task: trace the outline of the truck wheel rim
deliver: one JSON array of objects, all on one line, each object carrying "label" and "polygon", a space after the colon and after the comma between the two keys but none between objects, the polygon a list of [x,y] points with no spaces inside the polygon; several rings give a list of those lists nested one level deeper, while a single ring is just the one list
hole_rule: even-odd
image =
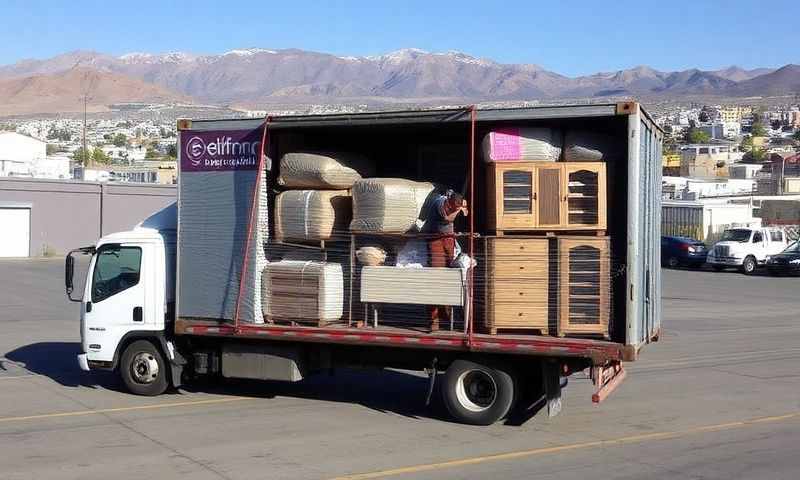
[{"label": "truck wheel rim", "polygon": [[490,408],[495,402],[497,398],[497,387],[495,382],[489,374],[481,370],[469,370],[461,374],[458,378],[456,385],[456,396],[460,404],[466,409],[472,412],[482,412]]},{"label": "truck wheel rim", "polygon": [[158,363],[153,354],[146,352],[140,352],[134,356],[131,366],[132,377],[139,383],[146,384],[154,382],[158,376],[159,372],[159,368]]}]

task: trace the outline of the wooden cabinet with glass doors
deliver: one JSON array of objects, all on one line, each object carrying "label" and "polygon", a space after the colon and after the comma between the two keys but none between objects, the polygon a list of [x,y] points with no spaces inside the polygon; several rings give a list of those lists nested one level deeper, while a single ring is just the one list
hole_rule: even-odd
[{"label": "wooden cabinet with glass doors", "polygon": [[602,162],[506,162],[488,164],[488,229],[500,232],[507,231],[566,230],[605,230],[607,225],[606,214],[606,164]]}]

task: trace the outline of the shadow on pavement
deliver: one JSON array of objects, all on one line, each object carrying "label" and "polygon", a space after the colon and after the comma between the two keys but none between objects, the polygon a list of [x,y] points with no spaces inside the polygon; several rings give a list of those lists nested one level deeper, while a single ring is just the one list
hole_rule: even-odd
[{"label": "shadow on pavement", "polygon": [[[451,422],[451,418],[440,399],[438,384],[432,396],[430,405],[425,405],[429,382],[428,378],[408,372],[392,370],[367,370],[339,369],[333,374],[317,374],[295,383],[284,382],[214,378],[208,379],[197,379],[182,386],[180,390],[195,393],[242,396],[270,399],[279,397],[356,404],[377,412],[393,414],[416,419],[432,419]],[[21,347],[7,353],[4,357],[32,373],[47,377],[66,387],[100,388],[126,393],[124,386],[116,373],[105,371],[83,372],[78,366],[76,356],[80,351],[80,344],[76,342],[40,342]],[[505,424],[517,426],[524,424],[540,410],[541,404],[534,403],[511,413]]]},{"label": "shadow on pavement", "polygon": [[356,404],[378,412],[399,415],[410,418],[425,418],[450,421],[450,418],[439,398],[438,391],[434,392],[429,406],[424,405],[428,387],[428,378],[392,369],[386,371],[338,369],[334,374],[317,374],[295,383],[272,381],[242,380],[225,379],[220,381],[196,381],[181,388],[187,391],[226,395],[249,396],[267,398],[281,397]]},{"label": "shadow on pavement", "polygon": [[6,353],[5,357],[19,366],[34,374],[45,376],[66,387],[74,387],[103,388],[118,391],[123,391],[123,387],[117,376],[110,372],[103,371],[91,372],[85,372],[79,369],[76,357],[80,351],[80,344],[76,342],[41,342],[20,347]]}]

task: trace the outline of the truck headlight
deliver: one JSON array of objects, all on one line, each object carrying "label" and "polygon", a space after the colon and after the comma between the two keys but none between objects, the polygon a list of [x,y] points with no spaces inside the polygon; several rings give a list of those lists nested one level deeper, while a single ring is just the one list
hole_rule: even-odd
[{"label": "truck headlight", "polygon": [[689,246],[687,250],[691,253],[695,253],[697,251],[695,247],[691,246]]},{"label": "truck headlight", "polygon": [[800,258],[796,259],[794,259],[789,262],[791,264],[796,265],[800,265]]}]

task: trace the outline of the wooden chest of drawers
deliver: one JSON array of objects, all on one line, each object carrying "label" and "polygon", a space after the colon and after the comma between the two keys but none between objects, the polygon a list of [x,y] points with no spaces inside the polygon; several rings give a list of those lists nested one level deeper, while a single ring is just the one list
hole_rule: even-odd
[{"label": "wooden chest of drawers", "polygon": [[483,266],[478,277],[479,287],[483,288],[484,296],[477,302],[479,327],[483,331],[494,334],[499,330],[536,330],[541,334],[548,334],[548,314],[551,282],[550,275],[549,242],[547,238],[519,238],[505,237],[484,239],[481,258]]}]

